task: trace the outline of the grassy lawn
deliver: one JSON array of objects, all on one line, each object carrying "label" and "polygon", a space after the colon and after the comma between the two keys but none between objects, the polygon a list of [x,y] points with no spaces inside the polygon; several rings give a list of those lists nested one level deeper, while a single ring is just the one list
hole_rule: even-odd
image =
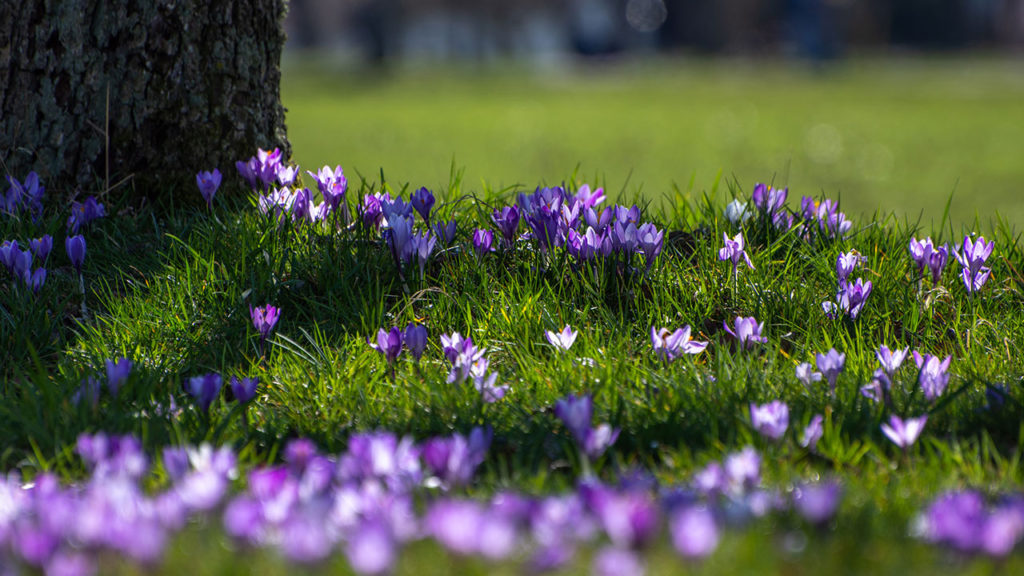
[{"label": "grassy lawn", "polygon": [[786,63],[678,59],[641,64],[621,62],[531,73],[513,65],[465,69],[408,68],[370,78],[317,62],[317,57],[295,52],[285,62],[283,92],[289,133],[298,162],[304,166],[341,165],[375,179],[381,168],[390,181],[432,187],[447,184],[451,162],[466,169],[467,187],[479,189],[483,180],[495,188],[561,183],[575,171],[615,192],[642,190],[648,199],[671,196],[674,187],[708,189],[720,174],[749,193],[754,182],[771,180],[797,194],[838,197],[850,214],[894,211],[913,220],[923,213],[923,223],[940,222],[947,199],[953,192],[952,215],[956,222],[990,221],[997,211],[1019,228],[1024,222],[1020,185],[1024,178],[1024,141],[1018,132],[1024,121],[1024,82],[1019,61],[974,59],[855,60],[817,71]]},{"label": "grassy lawn", "polygon": [[[580,70],[554,77],[512,72],[410,73],[363,82],[290,67],[285,82],[291,136],[304,169],[340,163],[349,177],[344,209],[322,221],[295,215],[298,204],[265,214],[231,165],[211,208],[129,209],[108,198],[107,215],[82,228],[86,251],[80,275],[65,250],[65,212],[47,204],[41,217],[0,215],[0,236],[24,246],[44,233],[54,236],[45,284],[34,293],[9,265],[0,268],[0,465],[10,476],[0,482],[0,568],[32,557],[47,565],[84,556],[102,574],[350,573],[347,557],[367,533],[403,549],[393,568],[399,574],[533,573],[553,537],[576,553],[559,573],[586,574],[610,546],[639,553],[650,574],[824,573],[933,574],[1022,573],[1024,401],[1024,247],[1017,229],[1021,206],[1007,206],[1007,221],[994,222],[992,206],[1013,197],[1021,143],[1009,127],[1022,113],[1006,62],[884,64],[853,63],[820,75],[769,65],[753,76],[698,63],[671,72],[666,62],[645,70]],[[506,243],[490,215],[542,182],[563,182],[568,190],[517,202],[537,227],[548,216],[540,206],[571,205],[582,184],[604,182],[616,201],[641,207],[614,214],[622,226],[587,235],[587,225],[556,220],[552,247],[524,220]],[[407,217],[391,216],[391,232],[374,225],[366,195],[386,191],[405,200],[423,183],[438,195],[430,218],[459,223],[452,241],[439,240],[422,264],[391,251]],[[472,521],[512,519],[515,544],[494,564],[445,542],[430,513],[468,498],[487,512]],[[943,493],[976,490],[1002,523],[972,517],[974,532],[1006,534],[1017,552],[980,554],[975,543],[939,538],[921,514]],[[491,438],[463,478],[381,445],[359,452],[376,430],[407,438],[425,453],[429,440],[477,431]],[[936,280],[918,270],[907,248],[913,237],[956,247],[981,235],[994,243],[983,285],[968,291],[953,252]],[[694,510],[712,518],[720,540],[706,559],[681,558],[672,526]],[[734,197],[750,203],[752,183],[772,176],[792,189],[784,208],[730,221],[725,206]],[[427,330],[422,359],[407,345],[393,362],[375,348],[378,332],[411,325]],[[894,418],[928,417],[920,436],[899,447],[882,430]],[[816,518],[798,504],[818,487],[839,486],[838,508]],[[882,345],[908,353],[873,400],[864,386],[884,380],[876,353]],[[204,443],[230,450],[236,466],[200,451],[179,462],[165,448]],[[848,282],[873,287],[861,306],[840,296],[839,258],[852,267]],[[752,406],[784,402],[789,416],[783,428],[754,422]],[[651,331],[686,327],[704,349],[656,343]],[[227,389],[232,377],[259,379],[252,400],[242,406]],[[592,397],[593,414],[582,431],[568,407],[570,395]],[[271,303],[281,319],[261,338],[250,310]],[[737,317],[763,322],[763,341],[738,342]],[[447,350],[442,335],[469,335],[484,357]],[[741,233],[749,260],[723,261],[722,248]],[[134,435],[140,443],[105,443],[78,439],[97,432]],[[831,384],[821,356],[833,348],[846,362]],[[133,367],[114,387],[106,362],[125,357]],[[569,324],[578,334],[563,351],[546,334]],[[841,191],[848,230],[825,212]],[[805,428],[820,415],[821,437],[815,446],[804,443]],[[733,468],[745,453],[761,459],[753,475]],[[806,385],[799,377],[804,362],[827,375]],[[99,538],[82,516],[121,530]],[[207,374],[221,375],[223,386],[202,399]],[[494,232],[494,250],[480,250],[478,229]],[[421,215],[409,209],[408,221],[418,235],[427,232]],[[88,486],[63,494],[47,477]],[[944,204],[957,177],[961,184],[948,219]],[[629,221],[646,231],[627,249]],[[816,196],[821,212],[801,207],[801,194]],[[705,481],[720,463],[729,481]],[[318,453],[303,452],[295,439],[311,439]],[[297,568],[278,551],[311,561]],[[920,368],[911,353],[935,356]],[[95,463],[82,454],[112,453]]]}]

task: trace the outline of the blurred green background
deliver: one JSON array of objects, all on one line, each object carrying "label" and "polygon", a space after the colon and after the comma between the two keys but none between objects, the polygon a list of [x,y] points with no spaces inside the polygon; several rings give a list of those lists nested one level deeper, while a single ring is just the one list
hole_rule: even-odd
[{"label": "blurred green background", "polygon": [[976,215],[983,231],[995,221],[997,212],[1016,228],[1024,224],[1024,60],[975,57],[852,58],[824,67],[778,60],[672,58],[573,63],[532,69],[519,65],[405,65],[364,71],[306,52],[292,50],[284,60],[282,89],[294,159],[306,169],[341,164],[351,180],[379,180],[381,168],[390,184],[439,189],[447,185],[452,165],[465,169],[463,191],[520,187],[562,183],[578,170],[579,180],[601,184],[610,192],[640,193],[649,199],[672,197],[674,185],[695,195],[712,188],[721,172],[720,196],[728,194],[730,182],[747,195],[757,181],[790,187],[790,206],[797,206],[801,195],[840,197],[844,210],[853,215],[891,211],[929,227],[940,222],[947,200],[953,192],[951,219],[958,224],[974,225]]}]

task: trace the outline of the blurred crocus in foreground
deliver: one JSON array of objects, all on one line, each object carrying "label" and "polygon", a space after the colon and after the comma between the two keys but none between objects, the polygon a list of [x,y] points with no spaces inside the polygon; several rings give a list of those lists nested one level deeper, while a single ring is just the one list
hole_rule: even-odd
[{"label": "blurred crocus in foreground", "polygon": [[208,412],[211,405],[218,395],[222,386],[222,377],[218,374],[214,373],[210,373],[205,375],[190,378],[186,383],[186,391],[197,400],[200,408],[203,412]]},{"label": "blurred crocus in foreground", "polygon": [[901,448],[905,450],[914,444],[917,440],[927,421],[927,415],[916,418],[908,418],[904,420],[895,415],[891,415],[888,425],[884,422],[881,426],[882,432],[894,443]]},{"label": "blurred crocus in foreground", "polygon": [[557,349],[562,351],[566,351],[570,349],[578,335],[578,331],[573,331],[569,325],[566,325],[560,332],[546,331],[545,335],[548,342]]},{"label": "blurred crocus in foreground", "polygon": [[212,202],[215,194],[220,186],[222,179],[222,175],[218,169],[214,169],[212,172],[206,171],[200,171],[196,176],[197,185],[202,196],[208,205],[208,209],[212,207]]},{"label": "blurred crocus in foreground", "polygon": [[789,419],[789,407],[779,399],[763,405],[750,404],[750,414],[752,427],[767,439],[778,441],[783,437],[788,427]]}]

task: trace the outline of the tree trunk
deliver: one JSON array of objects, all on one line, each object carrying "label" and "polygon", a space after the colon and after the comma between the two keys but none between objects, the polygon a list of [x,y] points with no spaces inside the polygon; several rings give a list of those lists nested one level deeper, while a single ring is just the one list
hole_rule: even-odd
[{"label": "tree trunk", "polygon": [[0,155],[6,173],[22,179],[29,170],[38,171],[49,189],[94,191],[128,181],[139,195],[158,196],[174,189],[195,193],[195,173],[200,170],[234,170],[234,161],[251,157],[257,147],[282,149],[286,158],[290,155],[280,97],[280,57],[285,38],[282,27],[286,0],[1,0],[0,9],[0,59]]}]

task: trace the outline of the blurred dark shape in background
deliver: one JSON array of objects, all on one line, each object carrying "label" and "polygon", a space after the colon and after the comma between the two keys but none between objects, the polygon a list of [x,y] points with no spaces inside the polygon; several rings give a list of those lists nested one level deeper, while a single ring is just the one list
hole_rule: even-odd
[{"label": "blurred dark shape in background", "polygon": [[1024,0],[433,0],[292,0],[286,25],[290,47],[318,48],[353,54],[371,66],[409,59],[482,61],[499,58],[516,58],[545,63],[578,55],[602,57],[616,54],[678,52],[741,55],[783,55],[822,61],[840,57],[848,50],[868,51],[905,50],[1019,50],[1024,44]]}]

